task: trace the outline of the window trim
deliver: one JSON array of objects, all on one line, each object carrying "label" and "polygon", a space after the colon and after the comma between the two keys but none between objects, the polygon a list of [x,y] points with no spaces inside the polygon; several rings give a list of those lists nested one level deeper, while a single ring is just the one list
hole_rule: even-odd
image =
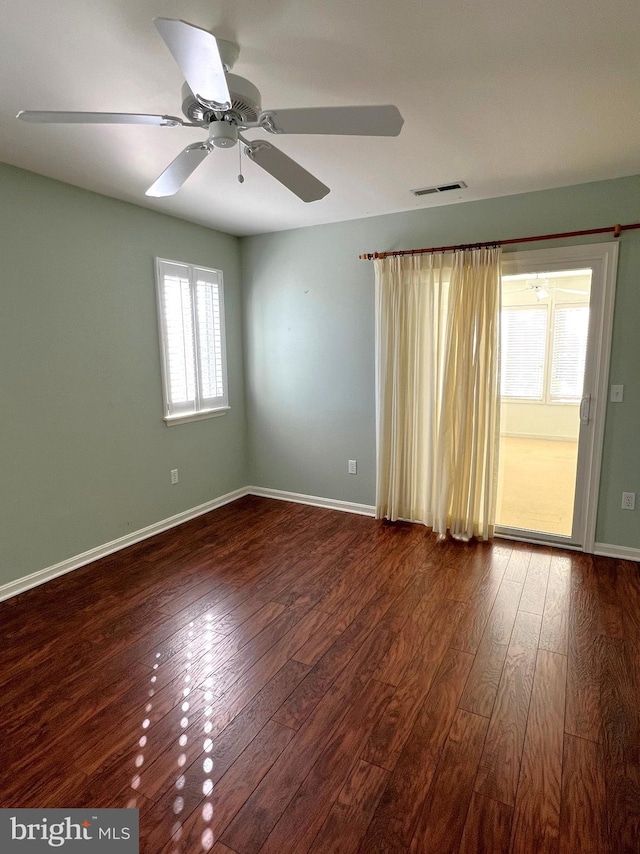
[{"label": "window trim", "polygon": [[[223,270],[157,257],[154,262],[157,316],[159,332],[159,346],[161,358],[162,392],[164,413],[162,417],[167,427],[225,415],[231,408],[229,404],[226,344],[226,324],[224,294],[224,279]],[[191,294],[191,307],[193,315],[193,344],[195,359],[195,406],[200,408],[171,411],[175,406],[170,397],[170,376],[168,360],[168,345],[163,290],[165,271],[162,265],[169,265],[183,269],[188,280]],[[211,407],[202,406],[202,391],[200,381],[200,369],[198,337],[197,310],[195,288],[197,271],[214,274],[217,280],[220,321],[220,344],[222,367],[223,394],[219,399],[221,404]]]}]

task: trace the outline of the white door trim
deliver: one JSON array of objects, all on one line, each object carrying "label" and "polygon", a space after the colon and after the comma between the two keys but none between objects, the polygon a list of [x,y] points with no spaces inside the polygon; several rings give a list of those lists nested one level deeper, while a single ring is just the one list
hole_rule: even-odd
[{"label": "white door trim", "polygon": [[[594,553],[597,513],[609,374],[618,253],[618,241],[591,244],[564,246],[559,248],[509,252],[504,254],[502,264],[503,274],[510,275],[544,269],[549,272],[575,264],[576,268],[591,268],[593,272],[591,289],[588,363],[585,378],[585,392],[592,395],[592,427],[583,445],[587,459],[579,461],[576,500],[583,501],[583,513],[579,531],[574,533],[574,542],[566,542],[567,547],[577,547],[588,553]],[[562,539],[552,535],[540,535],[540,539],[552,544],[562,545]],[[505,529],[505,535],[516,534],[515,529]]]}]

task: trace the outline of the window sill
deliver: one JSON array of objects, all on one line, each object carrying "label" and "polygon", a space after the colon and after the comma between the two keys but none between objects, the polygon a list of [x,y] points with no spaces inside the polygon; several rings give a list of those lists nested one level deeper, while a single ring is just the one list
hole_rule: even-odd
[{"label": "window sill", "polygon": [[511,397],[501,396],[501,403],[528,404],[533,404],[547,406],[580,406],[580,399],[556,399],[542,398],[538,399]]},{"label": "window sill", "polygon": [[164,420],[167,426],[173,426],[190,422],[195,421],[203,420],[224,415],[230,410],[230,406],[224,406],[213,409],[170,416],[166,416]]}]

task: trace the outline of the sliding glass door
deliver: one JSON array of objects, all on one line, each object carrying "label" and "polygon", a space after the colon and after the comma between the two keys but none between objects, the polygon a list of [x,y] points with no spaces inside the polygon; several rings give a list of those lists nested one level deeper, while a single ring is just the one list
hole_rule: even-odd
[{"label": "sliding glass door", "polygon": [[615,243],[505,254],[503,267],[500,466],[498,484],[497,531],[504,536],[553,543],[589,550],[593,545],[607,374],[616,253]]}]

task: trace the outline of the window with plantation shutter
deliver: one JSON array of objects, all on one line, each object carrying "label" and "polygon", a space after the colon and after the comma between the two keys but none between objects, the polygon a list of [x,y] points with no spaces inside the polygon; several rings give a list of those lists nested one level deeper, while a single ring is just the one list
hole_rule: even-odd
[{"label": "window with plantation shutter", "polygon": [[553,343],[550,388],[550,397],[551,401],[579,402],[582,397],[586,355],[589,318],[589,308],[585,306],[566,306],[556,306],[554,318]]},{"label": "window with plantation shutter", "polygon": [[502,315],[501,397],[542,401],[544,396],[545,358],[546,349],[548,314],[546,307],[503,308]]},{"label": "window with plantation shutter", "polygon": [[222,413],[228,409],[224,315],[223,280],[221,271],[164,260],[156,258],[156,278],[165,403],[165,419],[168,424],[180,423]]}]

